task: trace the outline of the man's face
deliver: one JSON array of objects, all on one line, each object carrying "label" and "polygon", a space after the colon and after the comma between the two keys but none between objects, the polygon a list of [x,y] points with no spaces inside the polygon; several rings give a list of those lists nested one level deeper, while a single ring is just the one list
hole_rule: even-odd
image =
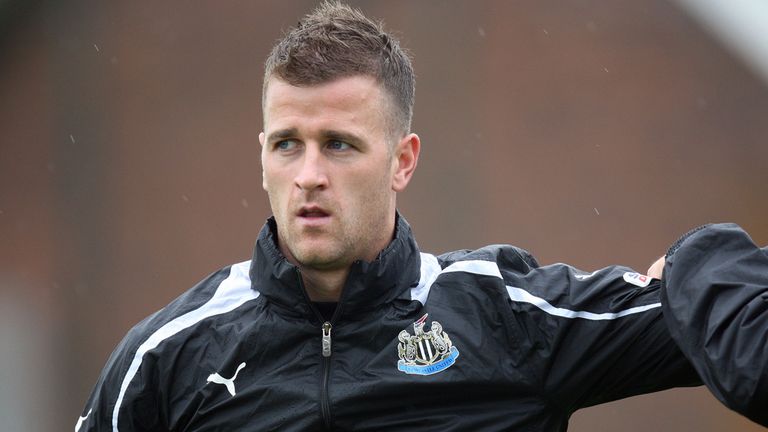
[{"label": "man's face", "polygon": [[318,85],[297,87],[276,78],[270,79],[264,103],[264,132],[259,136],[262,147],[263,185],[268,195],[277,224],[280,249],[289,261],[315,270],[334,270],[346,268],[357,259],[372,261],[391,240],[394,228],[396,192],[405,188],[415,166],[419,148],[418,137],[411,134],[394,143],[386,120],[389,100],[374,79],[364,76],[353,76]]}]

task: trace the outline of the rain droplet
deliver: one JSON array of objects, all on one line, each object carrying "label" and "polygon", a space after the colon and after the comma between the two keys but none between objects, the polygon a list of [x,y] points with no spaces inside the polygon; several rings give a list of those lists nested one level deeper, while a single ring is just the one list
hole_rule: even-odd
[{"label": "rain droplet", "polygon": [[71,134],[69,136],[71,141],[74,145],[75,142],[75,139],[73,135]]},{"label": "rain droplet", "polygon": [[244,197],[241,201],[241,204],[244,208],[248,208],[249,205],[247,200]]},{"label": "rain droplet", "polygon": [[609,71],[607,67],[603,67],[603,69],[607,74]]},{"label": "rain droplet", "polygon": [[181,197],[184,202],[189,202],[189,198],[186,194],[182,194]]},{"label": "rain droplet", "polygon": [[549,31],[548,33],[547,29],[542,29],[544,34],[547,35],[549,35]]},{"label": "rain droplet", "polygon": [[597,208],[595,207],[594,209],[595,213],[599,216],[600,214]]},{"label": "rain droplet", "polygon": [[482,27],[478,27],[478,33],[480,37],[486,37],[486,33],[485,31]]},{"label": "rain droplet", "polygon": [[99,52],[100,52],[100,50],[97,44],[94,43],[93,45],[96,51]]}]

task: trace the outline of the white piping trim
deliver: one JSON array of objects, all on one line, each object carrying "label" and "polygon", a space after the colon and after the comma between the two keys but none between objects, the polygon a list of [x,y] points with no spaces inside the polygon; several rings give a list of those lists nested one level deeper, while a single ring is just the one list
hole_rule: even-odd
[{"label": "white piping trim", "polygon": [[452,272],[464,272],[496,277],[500,279],[503,279],[497,264],[495,262],[478,260],[471,260],[469,261],[459,261],[447,267],[444,271],[445,273]]},{"label": "white piping trim", "polygon": [[508,294],[512,301],[528,303],[533,305],[545,312],[551,315],[567,318],[580,318],[590,320],[610,320],[660,307],[662,303],[656,303],[634,307],[613,313],[596,313],[585,311],[579,311],[571,310],[554,306],[545,300],[535,296],[522,289],[510,286],[506,286]]},{"label": "white piping trim", "polygon": [[118,415],[127,389],[141,365],[144,354],[153,349],[167,339],[209,317],[229,312],[249,301],[257,298],[260,294],[251,288],[249,273],[250,261],[246,261],[231,266],[230,274],[219,286],[211,299],[200,307],[176,318],[161,327],[156,331],[142,344],[138,348],[122,382],[117,400],[113,411],[112,424],[113,432],[118,432]]},{"label": "white piping trim", "polygon": [[[610,320],[660,307],[662,303],[656,303],[640,306],[630,308],[616,312],[597,313],[585,311],[572,310],[554,306],[542,298],[535,296],[528,292],[520,288],[505,285],[509,296],[512,301],[532,304],[548,314],[571,319],[578,318],[590,320]],[[504,280],[496,263],[489,261],[474,260],[472,261],[463,261],[457,262],[447,267],[442,273],[455,272],[464,272],[496,277]],[[592,272],[593,275],[598,272]]]},{"label": "white piping trim", "polygon": [[441,267],[436,257],[433,255],[426,253],[421,253],[421,274],[419,284],[415,287],[411,289],[411,299],[419,301],[423,305],[425,305],[429,293],[430,287],[441,271]]}]

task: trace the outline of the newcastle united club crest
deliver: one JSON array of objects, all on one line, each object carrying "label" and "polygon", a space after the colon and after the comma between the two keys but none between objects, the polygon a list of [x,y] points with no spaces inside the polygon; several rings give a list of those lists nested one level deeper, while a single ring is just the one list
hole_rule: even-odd
[{"label": "newcastle united club crest", "polygon": [[398,336],[398,355],[400,359],[398,363],[398,370],[408,374],[429,375],[441,372],[454,364],[459,354],[458,348],[453,346],[448,334],[444,332],[441,324],[436,321],[432,321],[429,332],[424,330],[427,314],[413,323],[414,335],[405,330],[401,331]]}]

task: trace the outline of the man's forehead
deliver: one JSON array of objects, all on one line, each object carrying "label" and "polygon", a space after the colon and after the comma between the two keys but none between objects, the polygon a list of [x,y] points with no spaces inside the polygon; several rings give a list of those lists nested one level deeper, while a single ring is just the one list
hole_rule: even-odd
[{"label": "man's forehead", "polygon": [[[277,76],[270,77],[266,82],[264,88],[264,100],[278,92],[286,90],[297,93],[307,93],[321,91],[329,91],[337,93],[340,95],[354,95],[363,96],[368,94],[378,96],[383,94],[383,87],[375,78],[368,75],[353,75],[339,77],[334,79],[317,83],[306,84],[289,82]],[[365,90],[364,95],[359,91]]]},{"label": "man's forehead", "polygon": [[330,117],[334,115],[340,115],[347,118],[354,117],[361,120],[365,119],[370,121],[372,116],[378,117],[385,121],[386,112],[389,105],[382,97],[383,91],[374,78],[362,75],[341,78],[328,82],[311,85],[295,85],[275,77],[271,78],[267,87],[263,105],[264,121],[269,122],[279,117],[299,115]]}]

